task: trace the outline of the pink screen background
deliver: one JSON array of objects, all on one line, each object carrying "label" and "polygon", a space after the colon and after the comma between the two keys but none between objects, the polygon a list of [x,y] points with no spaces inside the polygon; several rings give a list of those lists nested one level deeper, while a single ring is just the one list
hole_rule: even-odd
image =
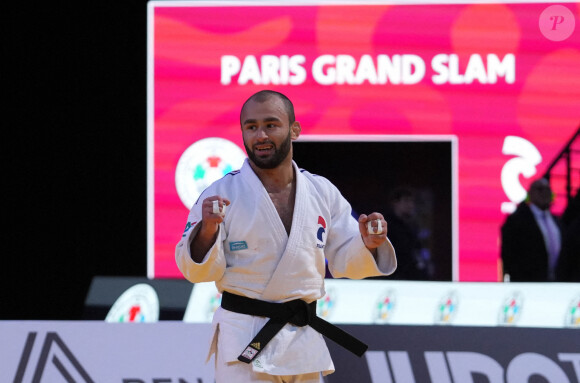
[{"label": "pink screen background", "polygon": [[[542,174],[580,124],[580,13],[580,3],[564,3],[576,19],[576,29],[566,40],[554,41],[545,37],[538,26],[542,12],[552,4],[405,5],[277,6],[167,6],[156,2],[150,9],[150,104],[152,120],[149,125],[153,147],[150,174],[153,178],[150,196],[153,200],[151,250],[149,275],[158,278],[182,277],[175,264],[174,250],[186,223],[188,211],[176,193],[175,172],[180,155],[193,143],[205,137],[223,137],[243,148],[239,128],[239,110],[244,100],[255,91],[266,88],[285,92],[294,103],[303,134],[322,135],[326,134],[455,135],[458,143],[458,248],[460,281],[498,281],[499,228],[506,216],[499,207],[508,200],[500,179],[502,167],[515,156],[501,153],[506,136],[518,136],[532,143],[542,156],[542,161],[536,166],[537,176]],[[411,85],[373,85],[366,82],[359,85],[320,85],[313,77],[309,69],[315,58],[325,54],[349,56],[411,54],[420,56],[426,64],[426,74],[419,83]],[[304,55],[307,77],[301,85],[238,85],[235,76],[229,85],[220,84],[222,55],[233,55],[241,60],[248,55]],[[509,84],[501,76],[495,84],[433,84],[430,60],[439,53],[459,55],[459,73],[464,73],[470,56],[494,54],[501,59],[507,54],[515,54],[515,82]],[[565,206],[563,198],[558,197],[553,210],[560,214]],[[527,189],[530,179],[519,176],[520,184]]]}]

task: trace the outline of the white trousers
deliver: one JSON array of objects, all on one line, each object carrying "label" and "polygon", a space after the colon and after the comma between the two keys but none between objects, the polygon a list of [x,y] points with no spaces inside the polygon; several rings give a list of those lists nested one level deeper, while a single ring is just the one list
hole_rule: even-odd
[{"label": "white trousers", "polygon": [[221,360],[219,350],[215,354],[216,359],[215,368],[215,383],[230,383],[234,382],[247,383],[320,383],[324,382],[321,372],[317,372],[298,375],[290,375],[286,376],[272,375],[254,371],[251,364],[244,363],[239,361],[227,362]]}]

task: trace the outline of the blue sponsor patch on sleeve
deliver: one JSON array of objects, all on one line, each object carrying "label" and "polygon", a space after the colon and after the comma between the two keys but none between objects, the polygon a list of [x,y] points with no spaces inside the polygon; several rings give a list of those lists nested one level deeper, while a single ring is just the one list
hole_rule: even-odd
[{"label": "blue sponsor patch on sleeve", "polygon": [[235,242],[231,242],[229,243],[230,249],[230,251],[234,251],[243,250],[248,248],[246,241],[237,241]]}]

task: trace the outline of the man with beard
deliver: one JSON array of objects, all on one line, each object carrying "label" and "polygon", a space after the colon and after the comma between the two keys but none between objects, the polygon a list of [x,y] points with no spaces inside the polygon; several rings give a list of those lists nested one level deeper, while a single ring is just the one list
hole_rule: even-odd
[{"label": "man with beard", "polygon": [[300,169],[292,159],[292,141],[298,138],[302,126],[295,120],[293,103],[281,93],[267,90],[252,95],[243,105],[240,116],[242,135],[248,157],[241,169],[228,174],[208,187],[191,210],[183,237],[176,247],[176,262],[185,277],[193,283],[214,281],[222,296],[221,307],[214,313],[212,341],[208,358],[215,353],[216,364],[215,373],[216,382],[322,382],[322,376],[334,372],[334,366],[322,334],[360,356],[365,352],[366,345],[338,328],[316,316],[316,300],[324,296],[325,258],[334,277],[359,278],[392,274],[396,267],[395,251],[386,236],[387,224],[381,213],[362,214],[357,221],[351,216],[351,206],[327,179]]}]

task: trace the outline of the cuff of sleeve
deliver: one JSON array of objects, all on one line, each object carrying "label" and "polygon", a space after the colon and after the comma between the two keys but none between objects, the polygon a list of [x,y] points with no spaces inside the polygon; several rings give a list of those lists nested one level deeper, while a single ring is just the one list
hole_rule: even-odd
[{"label": "cuff of sleeve", "polygon": [[387,237],[386,241],[377,248],[377,264],[379,271],[385,275],[390,275],[396,270],[397,266],[397,262],[396,257],[395,250],[388,238]]},{"label": "cuff of sleeve", "polygon": [[179,269],[181,270],[186,279],[194,283],[203,282],[214,281],[220,278],[225,268],[225,258],[219,255],[223,253],[223,248],[222,243],[223,229],[221,225],[215,242],[205,255],[201,263],[195,262],[191,257],[190,245],[192,241],[199,229],[199,225],[195,225],[181,241],[182,245],[176,256]]},{"label": "cuff of sleeve", "polygon": [[353,240],[346,263],[343,268],[331,270],[331,273],[336,277],[347,277],[351,279],[362,279],[364,278],[388,275],[393,272],[396,266],[396,260],[394,260],[394,250],[391,254],[389,247],[392,251],[392,246],[383,244],[377,248],[377,257],[375,261],[372,252],[367,248],[361,236],[356,236]]},{"label": "cuff of sleeve", "polygon": [[193,227],[185,241],[187,244],[186,249],[189,259],[195,264],[203,265],[212,259],[216,257],[219,252],[222,251],[222,245],[223,237],[222,239],[223,228],[221,223],[218,230],[218,235],[215,242],[205,255],[200,264],[192,260],[191,253],[191,248],[190,246],[193,239],[197,233],[200,229],[200,225],[198,224]]}]

